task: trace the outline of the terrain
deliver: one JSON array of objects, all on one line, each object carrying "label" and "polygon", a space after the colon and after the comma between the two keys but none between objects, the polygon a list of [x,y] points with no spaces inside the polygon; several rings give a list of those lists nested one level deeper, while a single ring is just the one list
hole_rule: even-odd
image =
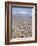
[{"label": "terrain", "polygon": [[28,15],[18,14],[19,15],[15,15],[13,16],[12,27],[12,38],[20,38],[31,37],[32,35],[32,16]]}]

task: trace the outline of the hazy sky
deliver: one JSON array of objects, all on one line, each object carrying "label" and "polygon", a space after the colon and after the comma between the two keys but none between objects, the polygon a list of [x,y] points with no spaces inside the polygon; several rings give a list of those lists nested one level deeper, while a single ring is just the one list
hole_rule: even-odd
[{"label": "hazy sky", "polygon": [[21,14],[26,15],[24,14],[32,16],[32,8],[25,8],[13,7],[12,10],[12,14],[14,15]]}]

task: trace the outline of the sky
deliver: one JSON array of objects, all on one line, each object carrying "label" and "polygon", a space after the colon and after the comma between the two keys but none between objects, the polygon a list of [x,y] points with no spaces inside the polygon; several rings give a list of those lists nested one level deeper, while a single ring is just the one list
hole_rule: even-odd
[{"label": "sky", "polygon": [[24,8],[16,7],[12,7],[12,15],[23,14],[24,15],[28,15],[32,16],[32,8]]}]

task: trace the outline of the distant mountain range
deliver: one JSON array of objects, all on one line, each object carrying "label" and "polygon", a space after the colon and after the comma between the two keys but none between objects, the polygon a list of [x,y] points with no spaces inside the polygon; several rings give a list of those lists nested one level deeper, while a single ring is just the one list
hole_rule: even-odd
[{"label": "distant mountain range", "polygon": [[13,16],[30,16],[33,17],[31,15],[25,14],[17,14]]},{"label": "distant mountain range", "polygon": [[32,22],[32,16],[25,14],[16,14],[18,15],[14,15],[17,19],[19,21],[24,20],[22,21]]}]

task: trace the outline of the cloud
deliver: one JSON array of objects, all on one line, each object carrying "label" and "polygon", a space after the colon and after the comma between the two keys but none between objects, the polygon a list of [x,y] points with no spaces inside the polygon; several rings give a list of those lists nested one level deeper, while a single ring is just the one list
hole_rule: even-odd
[{"label": "cloud", "polygon": [[28,14],[30,12],[23,11],[21,11],[17,13],[21,14]]}]

